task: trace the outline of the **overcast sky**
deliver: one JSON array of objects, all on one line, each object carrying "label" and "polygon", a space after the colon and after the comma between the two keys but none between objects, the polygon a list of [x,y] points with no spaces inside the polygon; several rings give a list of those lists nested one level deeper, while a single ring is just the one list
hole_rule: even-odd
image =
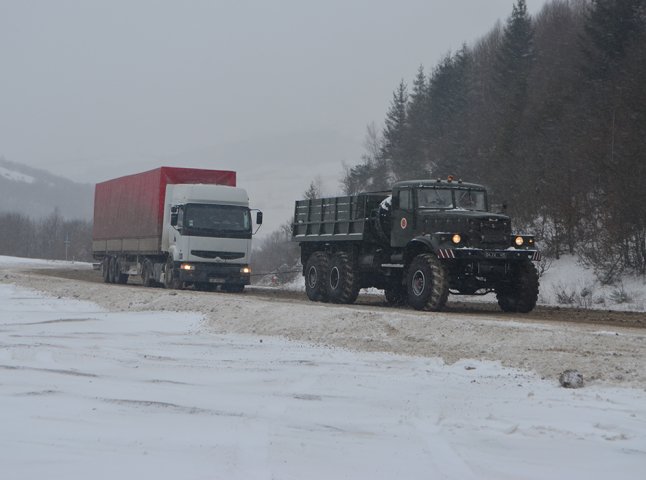
[{"label": "overcast sky", "polygon": [[[459,48],[462,42],[470,43],[489,30],[497,19],[505,19],[511,11],[513,0],[323,0],[235,1],[89,0],[0,0],[0,155],[12,161],[46,169],[79,181],[97,182],[95,166],[117,162],[134,172],[151,162],[226,143],[302,131],[332,130],[360,142],[369,121],[382,122],[391,94],[401,78],[411,79],[420,63],[430,68],[445,52]],[[535,11],[545,2],[529,0],[530,11]]]}]

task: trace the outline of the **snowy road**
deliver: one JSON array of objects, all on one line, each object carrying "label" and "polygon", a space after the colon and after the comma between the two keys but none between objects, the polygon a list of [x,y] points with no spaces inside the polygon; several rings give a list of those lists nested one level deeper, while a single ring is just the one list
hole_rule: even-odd
[{"label": "snowy road", "polygon": [[[254,300],[248,310],[233,296],[210,297],[212,316],[186,312],[159,312],[139,298],[134,311],[113,312],[89,302],[45,296],[10,284],[0,284],[0,462],[4,478],[19,479],[153,478],[216,479],[445,478],[450,479],[641,478],[646,464],[646,393],[644,388],[620,388],[599,384],[576,390],[561,389],[553,378],[542,380],[533,372],[502,367],[499,363],[466,358],[448,365],[438,358],[351,351],[259,335],[215,334],[214,318],[221,317],[220,330],[248,315],[264,316],[271,325],[282,315],[305,330],[313,321],[331,321],[327,328],[339,327],[316,309],[300,312]],[[150,302],[167,309],[163,301],[151,296]],[[246,319],[247,326],[260,319]]]}]

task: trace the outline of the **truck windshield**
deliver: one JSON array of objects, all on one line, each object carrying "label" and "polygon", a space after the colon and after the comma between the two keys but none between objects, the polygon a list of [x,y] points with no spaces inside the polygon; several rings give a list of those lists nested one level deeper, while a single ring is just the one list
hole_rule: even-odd
[{"label": "truck windshield", "polygon": [[206,204],[187,204],[184,209],[183,227],[186,235],[209,236],[219,236],[241,238],[246,238],[251,236],[251,222],[249,209],[245,207],[237,206]]},{"label": "truck windshield", "polygon": [[428,188],[424,188],[422,189],[418,189],[417,194],[417,202],[419,208],[423,208],[446,209],[453,208],[452,189]]},{"label": "truck windshield", "polygon": [[465,189],[431,188],[421,188],[417,190],[417,204],[418,208],[449,209],[456,208],[469,210],[482,211],[487,211],[486,198],[486,194],[484,190]]},{"label": "truck windshield", "polygon": [[460,190],[462,189],[457,189],[454,191],[456,208],[479,211],[487,211],[486,198],[485,191],[468,189]]}]

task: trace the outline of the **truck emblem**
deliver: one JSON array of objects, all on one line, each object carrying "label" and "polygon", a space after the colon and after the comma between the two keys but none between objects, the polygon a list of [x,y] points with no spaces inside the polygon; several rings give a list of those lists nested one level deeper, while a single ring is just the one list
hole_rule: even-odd
[{"label": "truck emblem", "polygon": [[407,220],[404,216],[401,220],[400,224],[402,229],[406,229],[407,225]]}]

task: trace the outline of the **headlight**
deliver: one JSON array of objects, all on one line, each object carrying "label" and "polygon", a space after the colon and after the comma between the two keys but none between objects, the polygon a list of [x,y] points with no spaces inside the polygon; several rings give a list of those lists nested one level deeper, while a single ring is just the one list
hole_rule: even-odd
[{"label": "headlight", "polygon": [[461,235],[457,234],[454,234],[451,239],[454,244],[459,244],[461,241],[462,240]]},{"label": "headlight", "polygon": [[516,236],[514,240],[515,245],[519,247],[523,245],[524,241],[524,238],[521,236]]},{"label": "headlight", "polygon": [[183,264],[180,265],[180,269],[183,270],[191,271],[195,270],[195,265],[183,263]]},{"label": "headlight", "polygon": [[240,272],[243,274],[250,274],[251,272],[251,268],[247,266],[243,266],[245,267],[241,267]]}]

